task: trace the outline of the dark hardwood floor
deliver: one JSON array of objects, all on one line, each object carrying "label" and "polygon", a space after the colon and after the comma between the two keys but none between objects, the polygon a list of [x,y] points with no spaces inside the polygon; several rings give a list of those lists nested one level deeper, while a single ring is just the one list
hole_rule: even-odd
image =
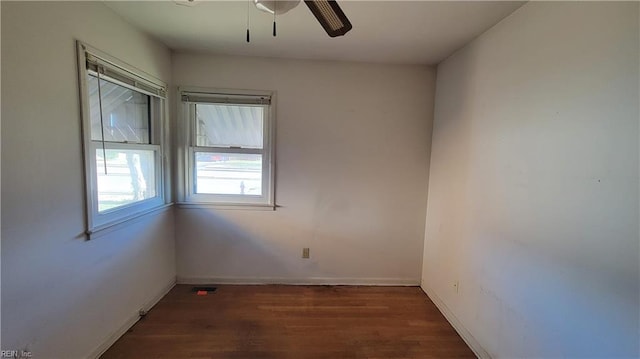
[{"label": "dark hardwood floor", "polygon": [[220,285],[216,291],[205,296],[197,296],[187,285],[177,285],[140,321],[105,353],[101,358],[244,358],[249,359],[272,358],[290,358],[294,359],[323,358],[337,359],[346,358],[476,358],[472,352],[419,287],[322,286],[240,286]]}]

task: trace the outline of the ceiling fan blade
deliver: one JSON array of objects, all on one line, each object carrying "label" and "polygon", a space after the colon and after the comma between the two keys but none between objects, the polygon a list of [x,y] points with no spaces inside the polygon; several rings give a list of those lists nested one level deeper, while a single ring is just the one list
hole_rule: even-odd
[{"label": "ceiling fan blade", "polygon": [[335,0],[304,0],[305,3],[325,30],[330,37],[342,36],[352,29],[352,25]]}]

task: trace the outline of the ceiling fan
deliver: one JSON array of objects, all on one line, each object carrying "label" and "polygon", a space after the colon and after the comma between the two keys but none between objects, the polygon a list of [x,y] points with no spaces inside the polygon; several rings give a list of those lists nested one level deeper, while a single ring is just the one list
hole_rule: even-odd
[{"label": "ceiling fan", "polygon": [[[335,0],[304,0],[304,2],[330,37],[342,36],[352,29],[352,25]],[[253,0],[256,7],[261,10],[276,15],[281,15],[296,7],[302,1],[298,0]],[[275,20],[274,22],[274,37],[275,35]]]},{"label": "ceiling fan", "polygon": [[[335,0],[304,0],[304,2],[330,37],[342,36],[352,29],[352,25],[344,13]],[[274,16],[273,29],[273,36],[276,36],[276,24],[275,17],[289,11],[299,5],[302,0],[247,0],[249,4],[253,3],[259,10],[272,14]],[[178,5],[187,6],[191,7],[202,1],[192,0],[173,0]],[[246,41],[250,43],[249,20],[249,10],[247,13],[247,20]]]}]

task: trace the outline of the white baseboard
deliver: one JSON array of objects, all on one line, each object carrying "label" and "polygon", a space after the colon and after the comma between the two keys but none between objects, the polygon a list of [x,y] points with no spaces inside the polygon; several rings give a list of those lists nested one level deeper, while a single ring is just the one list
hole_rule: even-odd
[{"label": "white baseboard", "polygon": [[322,277],[300,278],[272,277],[184,277],[178,276],[177,281],[178,284],[190,284],[194,285],[211,284],[226,284],[247,285],[256,284],[260,285],[271,284],[300,285],[358,285],[381,286],[420,286],[420,279],[392,278],[328,278]]},{"label": "white baseboard", "polygon": [[[140,320],[140,316],[138,312],[134,312],[131,317],[116,330],[111,333],[100,346],[93,351],[88,357],[97,359],[103,354],[123,335],[137,322]],[[174,277],[170,282],[163,287],[155,296],[141,306],[140,308],[148,311],[164,297],[176,284],[176,280]]]},{"label": "white baseboard", "polygon": [[483,348],[475,338],[464,326],[453,313],[436,294],[425,285],[420,287],[436,306],[471,349],[478,358],[483,359],[491,359],[491,357],[487,351]]}]

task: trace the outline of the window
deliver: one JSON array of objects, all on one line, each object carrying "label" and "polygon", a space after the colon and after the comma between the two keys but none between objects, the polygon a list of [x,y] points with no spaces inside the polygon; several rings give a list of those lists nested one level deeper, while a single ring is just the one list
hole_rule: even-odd
[{"label": "window", "polygon": [[164,205],[163,168],[163,131],[166,85],[82,43],[78,43],[79,73],[83,128],[87,217],[87,230],[88,234]]},{"label": "window", "polygon": [[273,94],[269,92],[219,91],[182,91],[182,95],[185,141],[187,147],[185,162],[186,166],[185,181],[186,203],[210,203],[228,205],[252,205],[270,207],[274,207],[273,172],[274,165],[273,146]]}]

